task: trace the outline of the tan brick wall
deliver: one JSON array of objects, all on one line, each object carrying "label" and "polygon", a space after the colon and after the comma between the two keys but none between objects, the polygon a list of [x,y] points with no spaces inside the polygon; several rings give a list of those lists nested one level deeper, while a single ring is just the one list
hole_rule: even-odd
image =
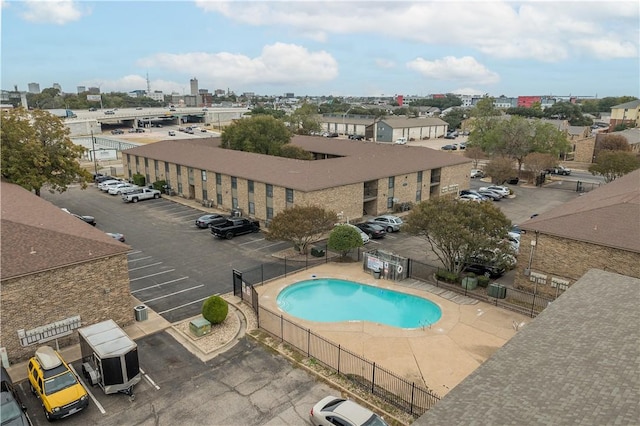
[{"label": "tan brick wall", "polygon": [[364,187],[362,183],[358,183],[334,188],[329,188],[308,193],[294,192],[294,200],[295,204],[304,205],[318,205],[338,213],[342,212],[342,216],[343,220],[356,221],[363,217],[363,203]]},{"label": "tan brick wall", "polygon": [[531,251],[531,241],[536,238],[534,232],[522,234],[515,281],[516,287],[533,291],[537,286],[537,291],[551,295],[555,295],[557,290],[551,284],[552,277],[568,281],[570,286],[590,269],[594,268],[633,277],[640,278],[640,254],[613,248],[541,234],[538,237],[531,264],[531,273],[546,275],[546,279],[539,277],[544,283],[535,284],[530,276],[524,276],[524,270],[528,267]]},{"label": "tan brick wall", "polygon": [[574,162],[580,162],[589,164],[592,163],[594,153],[595,143],[595,137],[591,137],[583,139],[574,141],[573,144],[575,148],[574,151]]},{"label": "tan brick wall", "polygon": [[[22,347],[17,335],[17,330],[22,329],[26,331],[77,315],[81,316],[82,326],[91,325],[111,318],[122,327],[134,322],[134,313],[130,303],[131,299],[126,253],[124,254],[9,280],[2,281],[1,344],[7,351],[11,363],[20,361],[32,356],[38,344]],[[61,348],[78,342],[77,332],[58,341]],[[55,340],[44,344],[55,345]]]}]

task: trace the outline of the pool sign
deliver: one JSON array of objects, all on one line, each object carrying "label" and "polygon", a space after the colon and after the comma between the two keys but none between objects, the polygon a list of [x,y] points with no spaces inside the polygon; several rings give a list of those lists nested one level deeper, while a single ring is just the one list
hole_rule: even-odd
[{"label": "pool sign", "polygon": [[367,260],[367,265],[368,269],[376,271],[381,270],[383,266],[383,262],[379,259],[371,256],[369,256]]}]

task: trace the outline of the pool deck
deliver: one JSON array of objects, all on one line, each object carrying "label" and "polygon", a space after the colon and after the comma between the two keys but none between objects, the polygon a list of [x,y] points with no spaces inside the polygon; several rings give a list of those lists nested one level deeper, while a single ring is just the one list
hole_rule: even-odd
[{"label": "pool deck", "polygon": [[[516,333],[516,324],[520,327],[530,322],[531,318],[415,280],[407,279],[400,283],[382,279],[376,279],[370,274],[363,271],[361,263],[328,263],[257,286],[260,305],[272,311],[281,313],[290,320],[374,362],[400,376],[423,386],[427,386],[442,397],[470,374]],[[408,293],[426,298],[437,304],[442,309],[442,318],[430,327],[426,326],[416,329],[401,329],[381,324],[358,321],[354,322],[324,323],[305,320],[291,316],[278,308],[276,298],[281,290],[294,283],[314,278],[335,278],[353,281],[377,287]]]}]

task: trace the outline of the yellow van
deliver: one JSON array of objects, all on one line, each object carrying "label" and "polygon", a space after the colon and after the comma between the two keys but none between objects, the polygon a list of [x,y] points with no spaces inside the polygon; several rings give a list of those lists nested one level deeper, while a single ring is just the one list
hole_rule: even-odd
[{"label": "yellow van", "polygon": [[36,350],[35,355],[28,362],[28,375],[31,391],[40,398],[47,420],[51,421],[69,416],[82,410],[88,406],[89,402],[87,393],[75,374],[64,361],[58,352],[48,346],[42,346]]}]

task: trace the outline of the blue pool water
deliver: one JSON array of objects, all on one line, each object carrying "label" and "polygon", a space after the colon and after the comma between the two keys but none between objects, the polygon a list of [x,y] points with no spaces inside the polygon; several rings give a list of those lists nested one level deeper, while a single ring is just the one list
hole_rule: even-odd
[{"label": "blue pool water", "polygon": [[293,316],[312,321],[325,322],[358,321],[367,321],[402,328],[417,328],[430,325],[438,321],[441,317],[441,310],[435,303],[423,298],[390,290],[370,286],[354,282],[330,278],[303,281],[292,285],[281,291],[277,298],[278,307]]}]

